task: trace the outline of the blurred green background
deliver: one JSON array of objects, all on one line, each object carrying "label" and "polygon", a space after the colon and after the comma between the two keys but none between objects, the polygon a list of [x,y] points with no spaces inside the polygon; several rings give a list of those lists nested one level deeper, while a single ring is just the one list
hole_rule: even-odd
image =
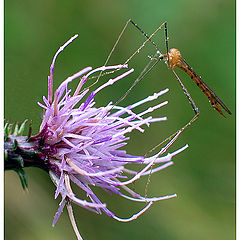
[{"label": "blurred green background", "polygon": [[[141,218],[129,223],[120,223],[104,215],[97,215],[79,207],[74,207],[76,219],[80,231],[84,239],[133,239],[194,240],[216,239],[221,240],[235,239],[235,23],[235,2],[222,0],[203,1],[180,0],[165,1],[159,0],[138,1],[134,0],[108,1],[55,0],[45,1],[5,1],[5,119],[20,122],[27,118],[33,120],[34,133],[37,133],[41,119],[41,108],[35,103],[42,100],[42,96],[47,94],[47,78],[53,55],[62,44],[77,32],[80,36],[59,56],[55,70],[54,85],[57,86],[68,76],[87,66],[95,67],[103,65],[106,58],[126,21],[131,18],[147,32],[151,33],[164,21],[168,21],[169,45],[180,49],[184,58],[227,105],[233,114],[224,118],[211,107],[207,99],[184,72],[177,70],[200,110],[200,118],[186,130],[169,150],[171,152],[188,143],[189,148],[174,158],[176,164],[151,177],[151,183],[148,189],[148,195],[158,196],[167,194],[178,193],[177,198],[156,203]],[[55,188],[48,175],[39,169],[26,169],[29,183],[29,192],[23,192],[17,175],[13,172],[5,172],[5,239],[38,240],[46,239],[59,240],[76,238],[65,210],[54,229],[50,227],[60,199],[54,200]],[[154,117],[167,116],[168,122],[155,123],[142,134],[133,132],[127,149],[129,153],[143,155],[151,148],[181,127],[192,118],[193,112],[176,79],[164,63],[159,63],[149,76],[139,83],[121,104],[125,106],[165,88],[170,88],[169,92],[149,106],[168,99],[169,104],[153,113]],[[114,53],[110,63],[118,64],[126,60],[145,39],[134,27],[129,26],[119,46]],[[138,211],[144,205],[135,203],[98,191],[99,198],[107,202],[110,209],[115,211],[119,217],[128,217]],[[97,106],[105,105],[110,101],[119,99],[135,80],[132,76],[104,90],[97,98]],[[149,45],[130,64],[139,72],[148,60],[147,55],[153,55],[155,50]],[[164,34],[162,30],[154,40],[165,53]],[[132,186],[138,191],[144,193],[147,178]]]}]

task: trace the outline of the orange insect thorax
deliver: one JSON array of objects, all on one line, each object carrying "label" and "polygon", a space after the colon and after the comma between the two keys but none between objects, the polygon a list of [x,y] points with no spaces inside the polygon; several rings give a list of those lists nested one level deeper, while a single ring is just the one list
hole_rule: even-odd
[{"label": "orange insect thorax", "polygon": [[173,70],[176,66],[181,67],[182,67],[183,63],[182,57],[180,51],[177,49],[174,48],[170,49],[170,50],[168,54],[169,60],[169,68],[173,68]]}]

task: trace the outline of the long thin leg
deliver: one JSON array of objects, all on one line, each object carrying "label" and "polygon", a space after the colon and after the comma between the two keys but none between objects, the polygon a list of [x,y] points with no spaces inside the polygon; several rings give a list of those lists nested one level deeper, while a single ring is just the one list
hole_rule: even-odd
[{"label": "long thin leg", "polygon": [[149,36],[134,22],[132,22],[134,21],[130,19],[130,22],[144,35],[148,40],[149,38],[149,40],[155,47],[159,52],[160,50],[157,45],[158,44],[155,44],[153,40],[151,40]]},{"label": "long thin leg", "polygon": [[191,96],[182,82],[179,77],[174,70],[173,68],[172,70],[173,72],[180,84],[184,92],[187,97],[190,104],[191,104],[193,111],[194,109],[195,114],[193,118],[179,130],[173,134],[171,135],[163,141],[157,145],[145,154],[146,157],[149,154],[164,143],[165,142],[173,138],[176,134],[180,134],[190,125],[196,120],[198,119],[200,111],[199,110],[196,105]]},{"label": "long thin leg", "polygon": [[[109,61],[110,57],[111,59],[112,54],[114,51],[121,38],[127,27],[130,21],[130,19],[129,19],[124,26],[114,45],[109,54],[105,62],[104,66],[106,66]],[[101,71],[100,73],[97,77],[97,80],[92,84],[87,88],[89,88],[96,84],[99,80],[103,73]]]},{"label": "long thin leg", "polygon": [[[151,42],[159,52],[162,56],[162,54],[159,48],[156,43],[152,40],[150,38],[136,23],[131,20],[130,21],[131,23]],[[166,51],[167,56],[167,60],[169,59],[168,53],[169,53],[168,41],[169,37],[168,39],[167,26],[167,22],[164,22],[157,30],[161,29],[163,25],[164,27],[165,35]],[[151,36],[152,37],[156,34],[156,30]],[[167,61],[167,65],[169,65],[168,62],[169,61]]]},{"label": "long thin leg", "polygon": [[191,96],[178,76],[174,70],[173,68],[172,70],[173,72],[180,84],[191,105],[195,113],[194,117],[181,129],[183,131],[184,130],[196,120],[199,116],[200,111],[199,110],[196,105]]},{"label": "long thin leg", "polygon": [[126,23],[117,39],[117,40],[114,45],[108,56],[104,65],[105,66],[106,66],[111,56],[120,40],[126,29],[128,25],[131,21],[131,19],[129,19]]},{"label": "long thin leg", "polygon": [[[132,85],[127,91],[115,104],[116,105],[120,103],[130,92],[136,84],[144,78],[151,70],[161,59],[162,58],[157,58],[158,55],[162,53],[161,52],[157,45],[150,39],[163,27],[165,23],[161,24],[149,37],[146,33],[144,33],[130,18],[125,25],[119,36],[110,53],[105,63],[105,65],[106,65],[110,58],[110,57],[115,49],[129,23],[131,22],[136,28],[142,32],[147,39],[148,40],[144,41],[142,45],[126,60],[124,64],[127,64],[133,57],[139,53],[142,48],[146,45],[146,43],[150,41],[157,49],[158,51],[146,66],[144,69],[137,78]],[[152,64],[153,60],[156,60],[154,64]]]},{"label": "long thin leg", "polygon": [[190,125],[196,120],[198,119],[200,111],[198,109],[191,96],[182,82],[174,70],[173,68],[172,70],[173,72],[180,84],[191,105],[195,113],[194,117],[183,127],[179,130],[167,138],[159,144],[146,153],[145,155],[147,155],[163,144],[165,142],[175,136],[177,135],[175,134],[180,134]]},{"label": "long thin leg", "polygon": [[[161,53],[159,48],[157,46],[151,39],[163,26],[164,24],[164,22],[161,26],[156,29],[154,33],[150,35],[150,37],[147,35],[144,36],[147,37],[147,40],[143,42],[143,44],[127,59],[123,65],[127,64],[133,57],[137,55],[140,51],[146,44],[149,40],[152,44],[154,44],[158,51],[145,67],[138,77],[136,79],[129,89],[127,91],[114,105],[118,105],[122,100],[126,98],[126,97],[137,83],[141,81],[153,68],[161,59],[158,57]],[[130,22],[136,27],[139,27],[130,19],[129,19],[122,30],[107,58],[107,59],[104,65],[106,66],[112,54],[120,40],[127,27]],[[100,73],[97,77],[97,79],[90,87],[97,83],[100,77],[105,74]],[[120,69],[110,72],[112,73],[119,70]],[[138,28],[139,30],[141,29],[139,28]]]},{"label": "long thin leg", "polygon": [[[146,44],[146,43],[150,41],[155,47],[158,51],[161,56],[162,54],[160,50],[156,44],[151,40],[154,35],[164,26],[165,22],[162,24],[149,36],[142,31],[142,33],[147,39],[147,40],[143,42],[141,46],[127,59],[124,64],[128,64],[132,58],[136,56]],[[125,31],[127,27],[130,22],[139,30],[141,31],[141,29],[130,19],[129,19],[124,26],[121,32],[107,58],[105,62],[104,66],[106,66],[111,56],[120,40]],[[92,84],[87,88],[89,88],[96,84],[99,80],[102,75],[106,75],[104,73],[100,73],[97,77],[97,80]],[[112,73],[116,71],[113,71],[109,73]],[[161,60],[161,58],[158,59]],[[115,70],[118,71],[120,70]],[[157,55],[156,56],[157,58]]]},{"label": "long thin leg", "polygon": [[[155,58],[152,58],[140,74],[131,86],[127,91],[114,105],[118,105],[122,100],[126,98],[126,97],[137,83],[141,81],[154,67],[159,61],[159,58],[158,60],[155,56]],[[152,63],[155,59],[155,63],[152,64]]]},{"label": "long thin leg", "polygon": [[189,92],[188,92],[186,88],[182,82],[179,77],[176,73],[174,69],[172,69],[173,72],[181,86],[184,92],[184,93],[188,99],[188,100],[192,107],[195,113],[195,114],[199,114],[199,111]]},{"label": "long thin leg", "polygon": [[[199,115],[200,112],[192,98],[190,94],[187,90],[183,83],[182,82],[179,77],[174,70],[173,68],[172,70],[173,72],[180,84],[184,92],[188,99],[188,100],[192,107],[195,113],[195,114],[191,120],[183,127],[178,131],[173,134],[168,138],[164,140],[164,143],[167,139],[170,139],[178,133],[180,132],[181,133],[190,125],[196,120],[198,119]],[[150,152],[154,150],[155,148],[156,150],[156,146],[154,149],[150,150]],[[159,144],[161,145],[163,142],[161,143]]]},{"label": "long thin leg", "polygon": [[168,37],[167,26],[167,22],[165,22],[165,38],[166,48],[167,60],[167,64],[169,68],[169,51],[168,42],[169,38]]},{"label": "long thin leg", "polygon": [[[140,52],[142,48],[146,45],[147,42],[151,42],[155,47],[159,53],[157,54],[159,55],[163,55],[157,45],[151,40],[154,35],[163,27],[165,23],[161,24],[149,37],[145,32],[144,35],[147,39],[147,40],[143,42],[143,43],[128,59],[124,64],[127,64],[134,56]],[[130,19],[129,21],[136,27],[137,27],[137,29],[141,31],[139,27]],[[161,58],[160,59],[161,61]]]}]

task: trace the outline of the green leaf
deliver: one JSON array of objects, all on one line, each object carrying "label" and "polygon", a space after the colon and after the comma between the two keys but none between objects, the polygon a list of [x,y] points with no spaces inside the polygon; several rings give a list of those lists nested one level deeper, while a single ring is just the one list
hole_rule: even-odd
[{"label": "green leaf", "polygon": [[25,128],[26,122],[29,120],[26,119],[21,125],[18,131],[18,136],[22,136]]},{"label": "green leaf", "polygon": [[9,123],[7,122],[4,127],[4,141],[6,141],[9,135],[9,131],[8,127]]},{"label": "green leaf", "polygon": [[8,135],[11,135],[12,134],[13,124],[9,124],[8,123],[7,128]]},{"label": "green leaf", "polygon": [[14,169],[18,175],[20,179],[21,183],[22,186],[25,191],[28,187],[28,185],[26,175],[23,169]]},{"label": "green leaf", "polygon": [[20,124],[16,123],[15,128],[13,134],[15,136],[19,135],[18,134],[19,129],[19,125]]},{"label": "green leaf", "polygon": [[27,139],[29,140],[32,135],[32,121],[31,121],[29,126],[28,137]]}]

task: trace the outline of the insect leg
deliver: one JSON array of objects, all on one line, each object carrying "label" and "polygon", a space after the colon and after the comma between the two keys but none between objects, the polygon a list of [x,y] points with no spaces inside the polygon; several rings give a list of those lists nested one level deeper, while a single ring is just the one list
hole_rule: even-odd
[{"label": "insect leg", "polygon": [[182,82],[179,77],[176,73],[174,69],[172,69],[173,72],[181,86],[184,92],[188,99],[188,100],[192,107],[195,113],[195,115],[192,119],[192,120],[187,123],[181,130],[183,131],[185,129],[195,121],[199,116],[200,111],[199,110],[196,105],[191,96]]},{"label": "insect leg", "polygon": [[169,38],[168,37],[167,26],[167,22],[164,22],[165,29],[164,27],[165,31],[165,37],[166,49],[167,61],[166,61],[169,68],[169,51],[168,42]]},{"label": "insect leg", "polygon": [[189,93],[184,85],[176,73],[174,69],[172,69],[173,72],[181,86],[183,90],[185,95],[187,96],[188,100],[192,107],[195,113],[195,114],[199,114],[199,111],[195,103]]}]

